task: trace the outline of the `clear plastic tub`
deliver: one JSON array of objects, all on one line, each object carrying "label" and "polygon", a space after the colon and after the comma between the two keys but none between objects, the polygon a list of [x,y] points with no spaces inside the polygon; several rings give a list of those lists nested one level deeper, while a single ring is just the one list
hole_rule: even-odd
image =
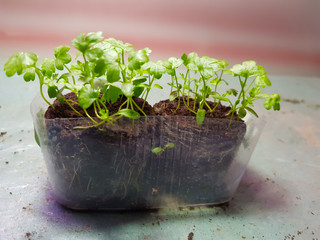
[{"label": "clear plastic tub", "polygon": [[[43,114],[47,106],[38,98],[34,99],[31,108],[35,127],[48,171],[50,181],[57,201],[65,207],[80,210],[117,210],[165,208],[220,204],[230,201],[235,192],[244,173],[248,162],[264,126],[264,121],[256,118],[248,119],[244,122],[207,118],[202,125],[198,126],[194,117],[186,117],[178,116],[172,117],[154,116],[133,121],[129,119],[123,118],[116,124],[104,124],[98,128],[80,129],[73,129],[77,126],[87,126],[91,124],[88,119],[44,119]],[[164,150],[159,153],[152,153],[156,147],[160,147]]]}]

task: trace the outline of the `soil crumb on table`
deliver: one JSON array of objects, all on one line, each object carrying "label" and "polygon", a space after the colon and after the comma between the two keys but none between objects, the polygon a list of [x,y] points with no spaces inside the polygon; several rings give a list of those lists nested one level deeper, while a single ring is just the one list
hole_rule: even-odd
[{"label": "soil crumb on table", "polygon": [[188,240],[193,240],[194,234],[193,232],[190,232],[188,236]]}]

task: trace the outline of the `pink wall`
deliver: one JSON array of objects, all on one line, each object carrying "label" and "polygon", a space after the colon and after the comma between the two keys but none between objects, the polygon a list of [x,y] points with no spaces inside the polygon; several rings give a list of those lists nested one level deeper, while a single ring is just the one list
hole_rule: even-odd
[{"label": "pink wall", "polygon": [[92,0],[88,1],[64,0],[47,1],[43,0],[0,0],[0,59],[8,56],[16,51],[34,51],[46,54],[54,47],[63,44],[70,44],[70,40],[82,32],[103,31],[105,37],[114,37],[133,44],[140,48],[145,47],[152,48],[154,56],[166,58],[173,55],[178,57],[184,52],[196,51],[201,55],[205,55],[226,60],[232,63],[252,59],[267,67],[268,72],[279,74],[300,75],[305,74],[314,76],[320,76],[320,0],[270,0],[266,1],[250,0],[174,0],[136,0]]}]

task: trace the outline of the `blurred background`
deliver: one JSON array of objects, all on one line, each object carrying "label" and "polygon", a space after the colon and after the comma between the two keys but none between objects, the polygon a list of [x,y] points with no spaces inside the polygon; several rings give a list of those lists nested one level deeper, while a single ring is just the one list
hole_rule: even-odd
[{"label": "blurred background", "polygon": [[105,37],[111,37],[134,44],[139,48],[150,47],[153,51],[152,56],[153,60],[174,56],[179,57],[185,52],[195,51],[199,54],[225,60],[232,64],[247,60],[256,60],[258,64],[263,65],[269,74],[320,76],[320,0],[270,0],[266,1],[248,0],[152,0],[59,0],[52,1],[36,0],[0,0],[0,61],[2,65],[12,53],[19,51],[33,51],[42,57],[53,57],[53,48],[59,45],[71,45],[71,40],[80,33],[103,31]]}]

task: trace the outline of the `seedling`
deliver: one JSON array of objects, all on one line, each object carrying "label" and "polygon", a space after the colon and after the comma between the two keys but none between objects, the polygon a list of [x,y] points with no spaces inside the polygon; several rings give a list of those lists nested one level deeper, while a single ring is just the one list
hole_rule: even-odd
[{"label": "seedling", "polygon": [[[236,112],[241,119],[249,112],[258,117],[257,113],[253,110],[255,100],[264,99],[264,106],[267,110],[272,109],[279,110],[281,100],[279,95],[262,93],[262,88],[272,85],[264,68],[253,61],[246,61],[227,70],[228,62],[204,56],[200,58],[197,53],[183,54],[181,58],[172,57],[165,61],[149,61],[150,49],[146,48],[138,50],[132,45],[112,38],[104,39],[101,32],[93,32],[95,33],[81,34],[72,40],[72,46],[79,52],[74,60],[69,53],[70,46],[59,46],[54,49],[54,58],[45,58],[42,62],[38,62],[38,56],[34,53],[16,53],[8,60],[4,67],[7,76],[22,75],[25,82],[34,81],[37,75],[40,86],[40,95],[49,106],[54,107],[44,93],[46,87],[48,98],[57,99],[62,103],[66,103],[79,117],[88,117],[92,122],[91,127],[96,127],[104,123],[112,123],[120,118],[125,117],[132,119],[138,119],[141,115],[146,116],[144,110],[145,104],[153,88],[162,89],[162,86],[156,83],[165,73],[172,77],[169,84],[171,88],[169,99],[172,101],[178,97],[178,108],[183,105],[196,116],[197,123],[201,125],[208,113],[212,113],[221,101],[227,103],[231,108],[227,114],[232,120]],[[239,83],[239,89],[229,89],[223,93],[217,91],[221,84],[230,85],[224,78],[224,74],[232,75]],[[116,113],[110,114],[107,105],[116,103],[120,98],[125,99]],[[78,103],[66,98],[63,94],[65,90],[73,92],[78,97]],[[134,97],[140,97],[145,100],[141,107],[134,101]],[[94,108],[95,117],[88,114],[88,108]],[[216,104],[213,108],[208,105],[208,100],[213,100]],[[82,113],[75,109],[73,105],[78,105],[83,109]],[[190,99],[194,99],[194,104],[190,106]],[[182,74],[180,68],[185,68]]]},{"label": "seedling", "polygon": [[[166,66],[169,74],[172,78],[171,87],[171,91],[170,100],[174,100],[177,96],[179,99],[178,108],[180,104],[180,96],[183,96],[183,103],[187,109],[196,115],[197,122],[200,126],[205,118],[207,111],[204,109],[205,105],[209,113],[213,112],[220,102],[226,102],[230,105],[231,109],[227,114],[232,119],[237,111],[239,118],[244,118],[248,111],[258,118],[258,114],[253,109],[253,103],[259,99],[264,99],[264,107],[268,110],[272,108],[275,110],[280,110],[280,104],[281,100],[278,94],[270,94],[262,93],[261,89],[272,85],[264,68],[253,61],[246,61],[241,64],[236,64],[230,69],[225,68],[230,64],[223,60],[219,60],[205,56],[199,58],[198,54],[193,52],[188,55],[183,54],[181,59],[169,59]],[[223,93],[218,91],[219,84],[223,84],[230,85],[223,77],[225,73],[234,76],[239,82],[240,90],[230,89]],[[180,74],[179,78],[177,77],[176,70],[182,63],[185,67],[185,72]],[[217,104],[212,109],[207,102],[210,98]],[[190,106],[189,101],[191,98],[195,100],[193,106]],[[198,109],[196,107],[196,102],[200,103]]]},{"label": "seedling", "polygon": [[[159,84],[154,84],[155,80],[160,78],[166,70],[163,66],[158,69],[159,63],[149,62],[149,55],[152,51],[148,48],[136,50],[133,45],[116,40],[112,38],[104,39],[101,32],[81,34],[71,41],[73,46],[78,51],[77,58],[72,63],[72,56],[69,54],[70,46],[60,46],[54,49],[54,58],[46,58],[42,62],[38,62],[38,56],[34,53],[17,53],[12,56],[5,65],[4,69],[8,77],[15,75],[22,75],[26,82],[35,80],[37,75],[40,85],[40,93],[44,101],[53,108],[55,108],[45,96],[44,91],[46,85],[49,98],[56,98],[62,103],[68,104],[80,117],[85,117],[74,108],[71,103],[79,105],[83,110],[86,116],[93,122],[93,126],[98,126],[106,122],[111,123],[124,116],[133,119],[137,119],[142,115],[146,116],[143,110],[145,104],[140,108],[133,99],[133,96],[137,97],[143,96],[146,101],[150,91],[153,87],[161,88]],[[126,99],[117,112],[111,115],[110,114],[105,102],[114,103],[120,98]],[[65,98],[63,94],[64,89],[72,92],[78,97],[78,103]],[[95,118],[89,115],[87,111],[88,107],[94,107]]]},{"label": "seedling", "polygon": [[175,144],[170,142],[171,143],[167,143],[164,147],[156,147],[152,149],[152,153],[157,154],[158,156],[162,154],[165,150],[174,148]]}]

